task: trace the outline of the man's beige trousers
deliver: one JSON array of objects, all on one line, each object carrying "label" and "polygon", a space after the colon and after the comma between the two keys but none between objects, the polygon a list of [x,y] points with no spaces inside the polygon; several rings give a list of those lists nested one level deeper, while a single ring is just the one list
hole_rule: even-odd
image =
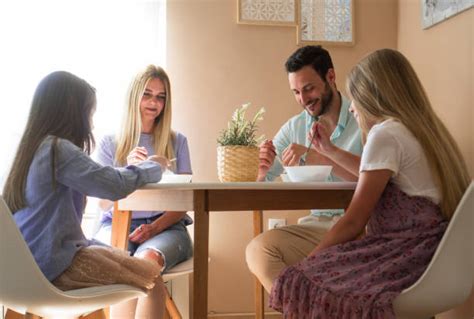
[{"label": "man's beige trousers", "polygon": [[246,259],[249,269],[261,282],[267,292],[270,292],[273,282],[284,268],[300,261],[306,257],[319,243],[327,231],[335,222],[337,218],[315,217],[310,216],[301,218],[298,225],[291,225],[278,228],[267,231],[254,238],[248,245],[246,249]]}]

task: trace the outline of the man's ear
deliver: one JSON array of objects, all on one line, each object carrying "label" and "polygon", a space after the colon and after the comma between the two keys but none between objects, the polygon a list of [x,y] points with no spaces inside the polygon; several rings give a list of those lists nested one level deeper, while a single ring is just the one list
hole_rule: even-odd
[{"label": "man's ear", "polygon": [[335,69],[332,68],[328,69],[328,70],[326,74],[326,81],[331,84],[335,83],[336,79],[336,75],[334,70]]}]

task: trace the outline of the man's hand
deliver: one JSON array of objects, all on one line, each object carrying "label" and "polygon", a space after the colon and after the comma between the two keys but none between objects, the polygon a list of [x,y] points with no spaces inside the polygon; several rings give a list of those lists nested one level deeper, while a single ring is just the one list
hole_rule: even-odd
[{"label": "man's hand", "polygon": [[312,147],[306,156],[305,163],[305,165],[333,165],[333,162],[330,160],[325,156],[320,153],[313,148]]},{"label": "man's hand", "polygon": [[261,181],[265,180],[266,175],[269,170],[273,164],[276,156],[276,150],[271,140],[265,140],[265,141],[261,143],[259,151],[259,164],[257,181]]},{"label": "man's hand", "polygon": [[282,152],[282,161],[285,166],[294,166],[299,165],[299,161],[301,157],[302,156],[303,156],[307,149],[307,147],[303,145],[292,143]]}]

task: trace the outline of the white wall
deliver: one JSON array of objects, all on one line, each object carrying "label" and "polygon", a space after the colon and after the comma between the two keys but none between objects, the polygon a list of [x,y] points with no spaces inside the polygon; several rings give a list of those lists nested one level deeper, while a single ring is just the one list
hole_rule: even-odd
[{"label": "white wall", "polygon": [[7,0],[0,2],[0,27],[2,48],[0,58],[0,190],[2,188],[27,119],[32,96],[37,84],[45,75],[57,70],[69,71],[85,79],[97,89],[98,105],[95,120],[96,134],[113,131],[119,125],[127,88],[135,73],[150,63],[165,65],[166,25],[166,2],[162,0],[132,1],[122,0],[40,0]]}]

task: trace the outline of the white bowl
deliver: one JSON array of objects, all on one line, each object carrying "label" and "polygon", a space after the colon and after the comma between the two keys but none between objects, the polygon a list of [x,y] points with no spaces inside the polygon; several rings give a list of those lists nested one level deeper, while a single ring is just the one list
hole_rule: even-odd
[{"label": "white bowl", "polygon": [[332,165],[306,165],[304,166],[288,166],[284,167],[285,170],[291,182],[321,182],[326,181],[332,169]]},{"label": "white bowl", "polygon": [[291,182],[291,181],[286,173],[283,173],[280,175],[282,182]]}]

